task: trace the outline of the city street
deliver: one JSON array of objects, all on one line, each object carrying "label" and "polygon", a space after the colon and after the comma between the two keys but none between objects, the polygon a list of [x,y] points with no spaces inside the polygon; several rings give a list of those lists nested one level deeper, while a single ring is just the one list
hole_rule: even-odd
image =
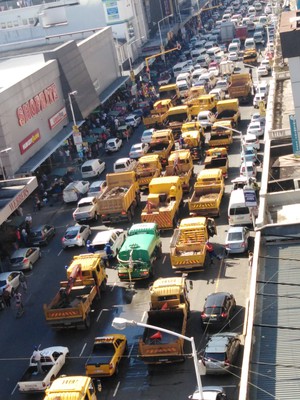
[{"label": "city street", "polygon": [[[149,305],[148,281],[136,283],[134,289],[129,289],[125,283],[119,283],[116,270],[108,268],[108,288],[102,298],[94,303],[90,330],[68,330],[56,332],[46,325],[42,305],[50,302],[59,288],[59,281],[66,279],[65,267],[74,255],[86,252],[86,249],[74,249],[62,250],[61,239],[67,226],[73,223],[72,215],[75,205],[61,205],[57,209],[50,223],[56,227],[56,235],[49,245],[42,248],[42,257],[28,275],[28,291],[23,296],[25,312],[21,319],[15,319],[14,309],[6,309],[0,313],[1,324],[0,341],[1,345],[0,356],[2,374],[0,378],[0,399],[33,399],[32,395],[21,395],[16,388],[16,384],[26,368],[35,345],[41,348],[55,345],[68,346],[71,355],[61,373],[68,374],[85,375],[85,361],[91,350],[94,337],[114,332],[111,323],[114,317],[119,316],[138,321],[146,322]],[[103,390],[97,397],[103,399],[170,399],[177,400],[186,399],[195,389],[196,381],[190,345],[186,342],[185,351],[188,357],[184,363],[148,367],[138,359],[138,340],[142,333],[142,328],[128,328],[124,331],[128,339],[129,349],[128,356],[121,362],[118,376],[102,380]],[[206,295],[216,291],[229,291],[235,295],[237,302],[236,314],[231,329],[242,334],[248,295],[249,283],[251,271],[248,266],[248,259],[246,255],[241,257],[231,257],[216,261],[203,272],[188,275],[194,286],[190,291],[191,312],[186,336],[194,336],[198,352],[204,347],[205,336],[200,323],[200,315]],[[226,182],[226,192],[222,202],[222,210],[220,218],[216,219],[218,234],[212,239],[217,253],[224,255],[223,246],[228,227],[227,210],[231,187],[231,180],[239,175],[240,159],[240,138],[236,134],[230,150],[230,163],[229,176]],[[240,369],[238,368],[231,375],[202,377],[203,385],[223,385],[230,400],[237,400]],[[173,231],[162,232],[163,256],[156,264],[155,278],[173,276],[169,255],[169,244]],[[143,130],[141,125],[133,136],[118,153],[103,157],[107,164],[107,172],[111,172],[113,163],[117,159],[128,155],[129,148],[133,143],[138,142]],[[239,129],[244,131],[250,121],[253,108],[248,106],[242,106],[242,121]],[[92,222],[91,226],[94,237],[96,232],[108,228]],[[187,202],[183,209],[181,218],[188,216]],[[138,210],[133,222],[141,222]],[[34,396],[37,400],[43,398],[43,394]],[[200,166],[195,164],[195,172],[200,171]],[[117,225],[127,229],[129,224]],[[40,217],[45,213],[47,209],[42,209]],[[144,207],[146,196],[142,197]],[[242,353],[238,364],[241,365]],[[260,153],[264,153],[262,144]]]}]

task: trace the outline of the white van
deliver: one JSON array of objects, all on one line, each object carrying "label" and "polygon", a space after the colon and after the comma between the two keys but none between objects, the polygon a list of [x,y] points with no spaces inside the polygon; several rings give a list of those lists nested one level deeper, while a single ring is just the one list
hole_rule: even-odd
[{"label": "white van", "polygon": [[88,192],[90,185],[88,181],[73,181],[66,186],[63,191],[63,199],[65,203],[78,202],[81,197],[82,197]]},{"label": "white van", "polygon": [[244,46],[245,50],[252,49],[256,49],[256,45],[254,39],[252,38],[247,38],[245,41]]},{"label": "white van", "polygon": [[193,83],[197,82],[199,78],[202,74],[207,72],[207,69],[203,68],[198,68],[200,69],[195,69],[192,74],[191,79],[192,77],[192,83]]},{"label": "white van", "polygon": [[239,53],[240,49],[240,47],[238,43],[230,43],[228,47],[228,52],[234,52]]},{"label": "white van", "polygon": [[136,160],[129,158],[121,158],[117,160],[116,160],[113,166],[113,169],[115,173],[117,172],[121,172],[132,171],[135,169],[137,162]]},{"label": "white van", "polygon": [[222,51],[221,50],[219,47],[213,47],[209,49],[208,49],[206,53],[206,55],[207,53],[214,62],[215,60],[215,59],[218,53]]},{"label": "white van", "polygon": [[106,166],[105,162],[100,159],[92,159],[85,162],[84,163],[81,167],[81,174],[83,179],[91,178],[94,177],[98,176],[105,170]]},{"label": "white van", "polygon": [[182,81],[186,81],[187,85],[191,86],[191,82],[192,82],[190,73],[186,72],[182,73],[180,73],[176,78],[176,85],[177,83],[177,82]]},{"label": "white van", "polygon": [[191,57],[193,61],[194,63],[200,55],[206,54],[206,49],[204,48],[199,48],[201,49],[196,49],[191,51]]},{"label": "white van", "polygon": [[[239,188],[231,192],[229,203],[228,212],[228,221],[230,226],[236,226],[252,224],[252,216],[249,207],[246,206],[245,202],[244,193],[243,189]],[[255,210],[256,215],[258,210]]]},{"label": "white van", "polygon": [[196,61],[201,67],[208,68],[209,65],[211,61],[211,59],[207,54],[203,54],[199,56]]},{"label": "white van", "polygon": [[176,78],[181,72],[183,68],[189,65],[190,64],[186,61],[178,63],[173,67],[173,69],[174,77]]},{"label": "white van", "polygon": [[179,80],[181,81],[177,81],[176,84],[178,88],[180,95],[181,98],[183,98],[187,97],[189,90],[191,86],[186,80]]},{"label": "white van", "polygon": [[215,87],[217,80],[217,79],[215,75],[212,71],[208,71],[208,72],[201,75],[198,81],[205,80],[206,83],[209,90],[213,89]]}]

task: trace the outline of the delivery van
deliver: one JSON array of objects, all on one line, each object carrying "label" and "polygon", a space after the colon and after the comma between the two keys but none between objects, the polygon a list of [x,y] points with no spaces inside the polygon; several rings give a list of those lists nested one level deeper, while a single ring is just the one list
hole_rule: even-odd
[{"label": "delivery van", "polygon": [[[253,223],[253,219],[250,208],[246,206],[245,201],[244,190],[240,188],[231,192],[228,210],[228,221],[230,226],[249,225]],[[255,216],[257,216],[257,206],[252,210]]]}]

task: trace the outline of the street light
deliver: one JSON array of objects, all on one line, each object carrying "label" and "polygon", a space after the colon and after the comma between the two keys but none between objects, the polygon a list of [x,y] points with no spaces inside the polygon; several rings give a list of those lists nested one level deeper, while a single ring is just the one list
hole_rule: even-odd
[{"label": "street light", "polygon": [[191,343],[193,359],[194,363],[195,371],[197,382],[197,387],[199,394],[199,400],[203,400],[203,395],[202,384],[200,375],[199,362],[197,357],[197,353],[195,343],[193,337],[188,337],[178,333],[159,327],[132,320],[128,320],[124,318],[117,317],[112,320],[112,326],[116,329],[120,330],[124,330],[128,326],[138,326],[151,329],[158,330],[165,333],[181,338],[190,342]]},{"label": "street light", "polygon": [[13,149],[10,147],[2,150],[0,150],[0,163],[3,179],[4,180],[6,180],[6,176],[5,171],[3,165],[1,154],[3,153],[7,153]]},{"label": "street light", "polygon": [[160,39],[161,47],[161,51],[163,52],[164,47],[162,37],[160,26],[160,23],[166,19],[171,18],[169,17],[173,17],[173,14],[171,14],[158,21],[158,27]]}]

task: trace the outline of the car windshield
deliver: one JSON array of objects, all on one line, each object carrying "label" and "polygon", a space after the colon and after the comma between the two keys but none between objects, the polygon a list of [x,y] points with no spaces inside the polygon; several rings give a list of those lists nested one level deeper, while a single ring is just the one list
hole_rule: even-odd
[{"label": "car windshield", "polygon": [[242,240],[242,233],[240,232],[232,232],[228,234],[228,241],[237,241]]},{"label": "car windshield", "polygon": [[110,147],[114,147],[115,146],[115,142],[107,142],[107,146]]},{"label": "car windshield", "polygon": [[82,172],[87,172],[92,171],[92,166],[83,166],[82,168]]},{"label": "car windshield", "polygon": [[137,145],[133,145],[131,149],[131,151],[134,151],[142,149],[141,148],[141,146],[136,144]]},{"label": "car windshield", "polygon": [[6,281],[4,280],[0,280],[0,287],[6,286]]},{"label": "car windshield", "polygon": [[224,361],[226,357],[225,353],[221,353],[209,352],[210,353],[205,353],[205,359],[208,359],[212,361]]},{"label": "car windshield", "polygon": [[67,239],[71,239],[75,238],[78,233],[78,231],[76,230],[71,230],[67,232],[66,231],[65,238]]},{"label": "car windshield", "polygon": [[93,246],[95,250],[96,251],[100,251],[104,250],[105,246],[105,243],[103,243],[101,244],[93,245]]},{"label": "car windshield", "polygon": [[11,257],[10,262],[13,264],[17,263],[22,262],[23,258],[24,257],[15,257],[17,258],[12,258]]},{"label": "car windshield", "polygon": [[32,231],[31,234],[33,237],[41,237],[42,236],[42,232],[40,231]]}]

